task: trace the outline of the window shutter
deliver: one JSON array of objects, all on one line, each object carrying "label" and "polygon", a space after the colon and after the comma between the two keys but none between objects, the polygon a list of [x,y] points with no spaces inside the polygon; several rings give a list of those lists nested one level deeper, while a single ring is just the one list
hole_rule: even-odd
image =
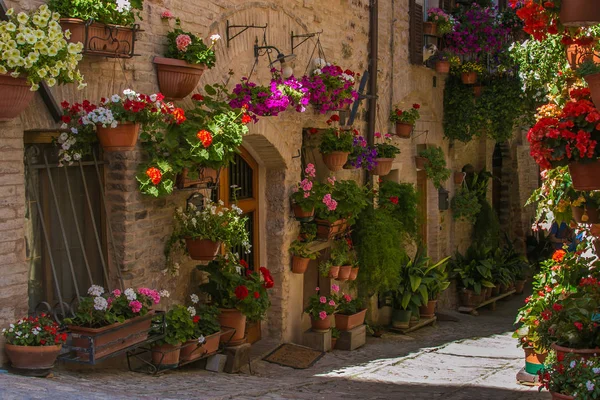
[{"label": "window shutter", "polygon": [[416,3],[416,0],[410,0],[409,7],[410,20],[409,39],[409,51],[410,63],[418,65],[423,65],[423,6]]},{"label": "window shutter", "polygon": [[444,11],[448,12],[452,11],[452,0],[441,0],[441,7]]}]

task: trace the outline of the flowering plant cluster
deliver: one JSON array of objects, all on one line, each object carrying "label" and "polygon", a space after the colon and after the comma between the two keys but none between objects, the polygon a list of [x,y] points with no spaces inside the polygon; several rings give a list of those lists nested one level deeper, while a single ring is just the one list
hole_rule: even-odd
[{"label": "flowering plant cluster", "polygon": [[[257,121],[256,116],[277,116],[282,112],[286,110],[290,103],[290,99],[277,89],[278,94],[274,94],[271,90],[271,86],[262,86],[248,80],[245,76],[241,82],[234,87],[229,104],[233,109],[241,109],[245,107],[251,113],[254,120]],[[277,83],[274,83],[276,89]]]},{"label": "flowering plant cluster", "polygon": [[48,7],[53,11],[59,13],[62,17],[77,18],[86,21],[91,20],[105,24],[129,26],[133,25],[137,19],[140,19],[140,13],[143,7],[143,0],[104,0],[100,1],[96,0],[48,0]]},{"label": "flowering plant cluster", "polygon": [[66,324],[94,328],[102,327],[127,320],[136,317],[146,315],[152,306],[160,302],[161,297],[168,297],[168,292],[159,292],[155,290],[146,288],[140,288],[136,290],[129,288],[123,291],[116,289],[111,292],[106,293],[104,288],[93,284],[88,290],[88,297],[82,297],[78,307],[73,318],[65,318]]},{"label": "flowering plant cluster", "polygon": [[216,58],[213,48],[218,40],[220,40],[220,35],[215,34],[210,37],[210,46],[207,46],[202,39],[191,33],[181,29],[180,19],[176,19],[176,28],[167,33],[167,50],[164,57],[186,61],[188,64],[203,64],[209,69],[215,66]]},{"label": "flowering plant cluster", "polygon": [[61,118],[62,123],[61,127],[62,131],[58,137],[54,139],[54,144],[59,148],[58,155],[60,164],[66,163],[70,165],[75,161],[79,161],[85,156],[90,154],[92,146],[97,142],[97,137],[93,125],[83,125],[81,122],[83,117],[85,117],[97,107],[97,106],[86,100],[81,103],[71,103],[64,101],[61,104],[63,115]]},{"label": "flowering plant cluster", "polygon": [[481,74],[484,72],[484,68],[482,64],[478,62],[472,62],[471,61],[463,63],[456,69],[462,73],[466,73],[475,72],[479,74]]},{"label": "flowering plant cluster", "polygon": [[178,346],[195,337],[195,324],[194,322],[195,308],[188,308],[183,305],[175,305],[165,314],[165,321],[166,325],[164,338],[152,344],[156,346],[164,344],[166,343],[174,346]]},{"label": "flowering plant cluster", "polygon": [[578,399],[596,399],[600,398],[600,357],[594,357],[587,359],[580,359],[572,355],[570,355],[564,359],[552,364],[540,374],[541,380],[541,385],[540,390],[545,389],[551,392],[560,394]]},{"label": "flowering plant cluster", "polygon": [[[345,152],[349,153],[353,151],[354,137],[353,130],[342,129],[339,127],[330,127],[324,131],[321,137],[321,142],[319,146],[319,149],[322,154],[329,154],[335,152]],[[332,119],[336,117],[339,119],[338,115],[333,115]]]},{"label": "flowering plant cluster", "polygon": [[221,327],[218,319],[219,309],[213,305],[200,304],[198,296],[192,293],[191,297],[192,305],[187,308],[191,315],[195,330],[193,338],[197,338],[199,343],[205,343],[205,337],[211,335],[220,331]]},{"label": "flowering plant cluster", "polygon": [[309,89],[310,93],[310,103],[314,105],[322,114],[332,111],[341,109],[349,105],[358,99],[358,94],[354,89],[356,80],[361,75],[348,69],[344,70],[340,67],[335,65],[327,64],[321,68],[318,68],[314,70],[311,76],[304,76],[301,80],[303,86]]},{"label": "flowering plant cluster", "polygon": [[270,87],[273,98],[279,99],[284,102],[287,101],[288,103],[287,107],[294,107],[297,112],[304,112],[310,100],[310,96],[309,89],[303,85],[301,81],[292,76],[284,79],[277,69],[272,69],[271,72],[273,77],[271,81]]},{"label": "flowering plant cluster", "polygon": [[446,167],[445,155],[441,147],[437,146],[432,146],[419,151],[418,155],[427,159],[427,163],[425,165],[425,170],[428,178],[431,179],[436,188],[440,188],[443,184],[451,175],[451,170]]},{"label": "flowering plant cluster", "polygon": [[413,125],[420,117],[419,109],[421,108],[420,104],[415,103],[411,108],[407,110],[403,110],[396,107],[391,111],[390,116],[390,121],[394,123],[404,123]]},{"label": "flowering plant cluster", "polygon": [[218,307],[228,309],[236,308],[244,314],[251,321],[257,321],[264,318],[271,303],[269,299],[267,290],[273,288],[274,280],[269,270],[263,266],[256,270],[251,269],[246,261],[239,259],[236,254],[228,253],[224,256],[219,256],[205,266],[199,265],[198,269],[210,273],[210,280],[199,287],[210,296],[212,303]]},{"label": "flowering plant cluster", "polygon": [[[377,153],[377,158],[395,158],[396,155],[400,154],[400,149],[397,147],[391,144],[392,140],[392,135],[388,134],[383,135],[384,141],[383,143],[379,143],[375,144],[375,148]],[[375,138],[381,139],[382,135],[378,132],[375,133]]]},{"label": "flowering plant cluster", "polygon": [[339,291],[339,285],[331,285],[331,291],[333,295],[326,296],[320,294],[320,288],[318,287],[315,289],[316,293],[309,298],[309,305],[305,308],[304,312],[310,315],[311,319],[318,320],[316,319],[324,320],[334,313],[336,310],[337,305],[334,297]]},{"label": "flowering plant cluster", "polygon": [[509,7],[516,10],[517,16],[523,20],[524,24],[523,30],[533,36],[536,40],[541,41],[547,38],[548,34],[557,34],[564,31],[564,27],[561,26],[558,17],[560,10],[561,0],[509,0]]},{"label": "flowering plant cluster", "polygon": [[378,157],[376,148],[368,146],[367,141],[363,136],[355,134],[353,141],[353,145],[351,154],[349,155],[348,162],[352,167],[357,168],[362,168],[369,171],[373,170],[376,165],[375,159]]},{"label": "flowering plant cluster", "polygon": [[452,31],[454,20],[453,22],[453,17],[448,14],[443,10],[439,8],[431,8],[427,10],[428,22],[436,23],[437,29],[438,34],[443,35]]},{"label": "flowering plant cluster", "polygon": [[316,175],[316,170],[314,164],[309,163],[304,170],[305,175],[304,179],[297,184],[293,189],[293,192],[291,196],[292,202],[300,206],[302,210],[308,212],[314,209],[316,201],[318,189],[318,183],[314,182]]},{"label": "flowering plant cluster", "polygon": [[12,77],[26,77],[32,91],[38,90],[41,82],[45,81],[47,85],[51,87],[60,84],[78,82],[78,89],[84,88],[83,77],[77,67],[82,58],[83,43],[68,43],[66,39],[70,37],[70,31],[63,32],[59,23],[60,15],[50,11],[47,5],[41,5],[37,10],[29,14],[22,12],[16,14],[12,8],[6,11],[8,19],[0,22],[0,49],[2,53],[0,60],[0,75],[5,75],[10,73]]},{"label": "flowering plant cluster", "polygon": [[312,251],[309,247],[309,241],[302,241],[298,239],[292,242],[289,249],[291,254],[294,256],[301,258],[314,260],[318,258],[319,252]]},{"label": "flowering plant cluster", "polygon": [[64,344],[67,338],[67,334],[59,332],[60,326],[48,315],[43,313],[38,316],[31,316],[20,319],[14,323],[11,323],[8,328],[2,329],[2,333],[8,344],[20,346],[50,346]]},{"label": "flowering plant cluster", "polygon": [[367,205],[367,188],[358,185],[354,180],[343,180],[337,181],[333,176],[324,183],[319,195],[319,200],[316,204],[316,218],[333,222],[343,219],[347,219],[350,224],[354,222],[360,213]]},{"label": "flowering plant cluster", "polygon": [[590,89],[573,89],[570,94],[572,100],[566,103],[558,117],[541,118],[528,132],[528,140],[530,144],[530,154],[543,170],[577,161],[596,160],[600,155],[600,148],[597,148],[597,143],[600,136],[600,114],[590,99]]},{"label": "flowering plant cluster", "polygon": [[348,294],[343,294],[339,295],[334,291],[334,299],[337,303],[336,313],[344,315],[352,315],[357,313],[363,310],[364,306],[362,300],[358,298],[353,298]]}]

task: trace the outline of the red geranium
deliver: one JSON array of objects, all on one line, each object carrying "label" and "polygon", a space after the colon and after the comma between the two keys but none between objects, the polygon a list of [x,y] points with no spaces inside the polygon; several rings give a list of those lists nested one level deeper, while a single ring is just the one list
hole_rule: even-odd
[{"label": "red geranium", "polygon": [[235,295],[239,300],[243,300],[248,296],[249,292],[247,287],[243,285],[242,285],[235,287]]},{"label": "red geranium", "polygon": [[161,172],[158,168],[154,167],[151,167],[147,169],[146,174],[154,185],[158,185],[161,181],[162,177],[162,173]]},{"label": "red geranium", "polygon": [[552,257],[553,261],[558,262],[560,262],[559,263],[563,261],[565,254],[566,256],[566,251],[561,249],[555,251]]},{"label": "red geranium", "polygon": [[272,288],[274,285],[274,281],[269,270],[268,269],[264,267],[260,267],[259,271],[260,271],[263,276],[264,282],[264,287],[268,289]]},{"label": "red geranium", "polygon": [[193,317],[193,321],[194,323],[198,323],[200,320],[200,316],[197,315]]},{"label": "red geranium", "polygon": [[252,119],[248,114],[244,114],[242,117],[242,122],[243,124],[247,124],[252,121]]},{"label": "red geranium", "polygon": [[202,143],[205,148],[208,148],[212,143],[213,138],[212,135],[209,131],[205,130],[200,130],[196,135],[197,137]]},{"label": "red geranium", "polygon": [[202,95],[198,94],[194,94],[192,97],[193,100],[198,101],[203,101],[204,99],[204,97]]},{"label": "red geranium", "polygon": [[258,299],[260,297],[260,293],[256,291],[255,290],[254,294],[253,294],[255,299]]},{"label": "red geranium", "polygon": [[393,196],[389,198],[389,201],[394,204],[397,205],[399,202],[399,198],[397,196]]}]

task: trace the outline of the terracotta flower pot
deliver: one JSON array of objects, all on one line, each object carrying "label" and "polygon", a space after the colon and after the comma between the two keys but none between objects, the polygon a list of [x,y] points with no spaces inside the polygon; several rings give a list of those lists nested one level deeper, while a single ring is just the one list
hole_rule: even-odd
[{"label": "terracotta flower pot", "polygon": [[313,330],[316,331],[321,331],[321,332],[329,330],[331,325],[331,319],[329,315],[324,319],[316,318],[311,317],[311,325]]},{"label": "terracotta flower pot", "polygon": [[524,348],[526,365],[525,366],[525,371],[530,374],[535,375],[544,367],[544,362],[548,354],[547,352],[543,353],[538,353],[532,348]]},{"label": "terracotta flower pot", "polygon": [[339,267],[339,271],[338,275],[336,279],[340,281],[347,281],[351,275],[352,267],[351,265],[345,265]]},{"label": "terracotta flower pot", "polygon": [[492,288],[491,288],[485,287],[487,288],[482,288],[482,293],[485,293],[484,298],[486,300],[490,299],[492,296]]},{"label": "terracotta flower pot", "polygon": [[338,279],[339,274],[340,270],[340,266],[331,266],[328,273],[328,277],[332,279]]},{"label": "terracotta flower pot", "polygon": [[408,329],[410,326],[410,322],[412,313],[411,310],[404,310],[394,309],[392,313],[392,327],[399,329]]},{"label": "terracotta flower pot", "polygon": [[375,159],[376,163],[377,163],[372,172],[373,175],[384,176],[388,175],[390,173],[394,159],[392,158],[377,158]]},{"label": "terracotta flower pot", "polygon": [[515,281],[515,293],[519,295],[523,293],[526,281],[527,280],[517,280],[519,281]]},{"label": "terracotta flower pot", "polygon": [[71,37],[67,40],[72,43],[80,42],[84,44],[83,54],[117,58],[122,57],[129,57],[133,48],[135,40],[134,31],[132,27],[126,26],[112,25],[95,22],[88,26],[86,35],[86,21],[74,18],[60,18],[60,24],[64,32],[67,28],[71,33]]},{"label": "terracotta flower pot", "polygon": [[419,307],[419,311],[422,318],[433,318],[435,315],[435,311],[437,303],[437,300],[430,300],[427,305]]},{"label": "terracotta flower pot", "polygon": [[322,154],[323,161],[329,170],[334,172],[342,170],[344,165],[348,161],[349,152],[343,152],[338,151],[327,154]]},{"label": "terracotta flower pot", "polygon": [[294,255],[292,258],[292,272],[296,274],[304,274],[306,271],[311,260],[308,258],[303,258]]},{"label": "terracotta flower pot", "polygon": [[437,36],[437,24],[432,22],[424,22],[423,25],[423,33],[424,35]]},{"label": "terracotta flower pot", "polygon": [[442,60],[438,60],[435,65],[435,69],[437,73],[441,73],[445,74],[449,73],[450,69],[450,62],[448,61]]},{"label": "terracotta flower pot", "polygon": [[560,21],[563,25],[570,27],[590,26],[600,23],[600,9],[596,0],[561,0]]},{"label": "terracotta flower pot", "polygon": [[129,151],[134,149],[138,139],[138,135],[140,127],[140,123],[124,122],[120,122],[116,128],[105,128],[98,124],[96,131],[100,143],[105,152],[120,151]]},{"label": "terracotta flower pot", "polygon": [[473,290],[463,289],[460,293],[460,301],[463,306],[468,307],[476,307],[484,301],[484,296],[483,291],[478,296]]},{"label": "terracotta flower pot", "polygon": [[208,261],[213,260],[216,256],[220,248],[221,242],[215,242],[211,240],[205,239],[197,239],[185,238],[186,244],[187,249],[191,259],[195,260],[199,260]]},{"label": "terracotta flower pot", "polygon": [[600,107],[600,73],[595,73],[597,74],[586,75],[584,78],[590,90],[592,99],[596,107]]},{"label": "terracotta flower pot", "polygon": [[396,122],[396,135],[401,138],[410,138],[413,130],[413,124],[404,123],[400,122]]},{"label": "terracotta flower pot", "polygon": [[331,341],[331,348],[332,350],[336,348],[336,343],[337,345],[338,338],[332,338]]},{"label": "terracotta flower pot", "polygon": [[181,343],[177,343],[176,345],[172,345],[165,343],[160,345],[152,347],[152,363],[157,366],[165,368],[169,368],[176,367],[179,363],[181,348]]},{"label": "terracotta flower pot", "polygon": [[[593,49],[597,45],[598,39],[594,39],[592,43],[585,45],[576,44],[574,43],[566,46],[566,51],[567,59],[570,65],[572,70],[576,70],[582,63],[588,60],[591,60],[595,63],[600,63],[600,57],[596,55]],[[573,77],[573,83],[576,81]]]},{"label": "terracotta flower pot", "polygon": [[301,220],[306,220],[311,219],[314,215],[315,211],[313,206],[313,209],[308,211],[304,211],[301,206],[297,204],[293,204],[292,207],[293,213],[295,218]]},{"label": "terracotta flower pot", "polygon": [[246,326],[246,342],[250,344],[254,344],[262,339],[262,332],[261,321],[247,321]]},{"label": "terracotta flower pot", "polygon": [[318,219],[316,220],[317,226],[317,238],[327,240],[333,238],[339,234],[344,232],[347,226],[345,220],[341,219],[333,222]]},{"label": "terracotta flower pot", "polygon": [[190,361],[201,358],[213,353],[216,353],[219,347],[221,333],[220,331],[206,337],[205,338],[205,342],[202,344],[199,343],[198,339],[193,339],[185,342],[181,349],[180,355],[179,359],[183,362],[186,361]]},{"label": "terracotta flower pot", "polygon": [[410,327],[412,327],[418,324],[420,320],[420,318],[419,316],[411,315],[409,326]]},{"label": "terracotta flower pot", "polygon": [[348,331],[354,328],[364,324],[367,308],[355,314],[350,315],[338,314],[339,313],[334,314],[335,318],[335,327],[341,331]]},{"label": "terracotta flower pot", "polygon": [[357,279],[357,276],[359,271],[359,267],[353,267],[351,271],[350,277],[348,279],[351,281],[353,281]]},{"label": "terracotta flower pot", "polygon": [[[146,340],[151,327],[152,316],[154,312],[152,309],[147,315],[133,318],[120,323],[113,324],[99,328],[90,328],[71,325],[67,326],[72,335],[72,346],[86,349],[90,349],[90,341],[88,337],[94,338],[94,360],[117,352],[127,347]],[[83,361],[88,361],[90,357],[90,353],[83,351],[77,351],[77,356]]]},{"label": "terracotta flower pot", "polygon": [[569,163],[569,171],[571,175],[573,187],[576,190],[583,191],[600,190],[600,179],[597,178],[600,176],[600,160],[595,160],[587,163],[575,162]]},{"label": "terracotta flower pot", "polygon": [[551,396],[552,396],[552,400],[574,400],[576,399],[572,396],[562,394],[554,392],[550,392]]},{"label": "terracotta flower pot", "polygon": [[592,349],[579,349],[571,348],[560,346],[556,344],[552,344],[551,346],[553,350],[555,350],[557,354],[557,358],[559,362],[563,360],[567,353],[574,354],[577,358],[581,359],[582,358],[587,360],[592,357],[600,356],[600,348]]},{"label": "terracotta flower pot", "polygon": [[246,316],[236,309],[225,309],[221,308],[218,317],[219,322],[221,327],[225,327],[234,329],[236,331],[232,334],[226,334],[221,336],[220,339],[221,342],[231,344],[238,342],[243,341],[245,337]]},{"label": "terracotta flower pot", "polygon": [[5,351],[11,363],[12,367],[20,369],[32,370],[52,368],[60,352],[62,345],[46,346],[26,346],[14,345],[6,343],[5,346]]},{"label": "terracotta flower pot", "polygon": [[8,121],[17,117],[26,109],[33,98],[35,93],[30,90],[31,85],[27,83],[27,81],[25,77],[14,78],[8,74],[6,75],[0,75],[0,93],[3,93],[0,97],[0,121]]},{"label": "terracotta flower pot", "polygon": [[463,183],[466,176],[466,173],[464,172],[454,172],[453,176],[454,182],[456,185],[460,185]]},{"label": "terracotta flower pot", "polygon": [[416,156],[415,159],[416,166],[417,170],[424,170],[429,161],[428,159],[424,157]]},{"label": "terracotta flower pot", "polygon": [[468,85],[472,85],[476,83],[477,81],[477,72],[464,72],[462,73],[461,74],[461,79],[463,84]]},{"label": "terracotta flower pot", "polygon": [[475,97],[477,98],[481,97],[483,86],[479,85],[475,85],[477,86],[473,86],[473,92]]},{"label": "terracotta flower pot", "polygon": [[206,68],[205,64],[190,64],[185,61],[171,58],[158,57],[154,57],[153,63],[156,64],[159,87],[162,94],[169,100],[181,100],[189,95],[196,88],[201,77]]}]

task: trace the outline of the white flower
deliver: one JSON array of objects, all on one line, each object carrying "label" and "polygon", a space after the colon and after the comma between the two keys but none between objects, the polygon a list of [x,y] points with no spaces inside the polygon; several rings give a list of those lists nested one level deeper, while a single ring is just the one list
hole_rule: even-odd
[{"label": "white flower", "polygon": [[190,295],[191,300],[193,304],[197,304],[199,301],[199,297],[195,294],[191,294],[193,295]]},{"label": "white flower", "polygon": [[198,339],[198,343],[201,344],[205,343],[206,341],[205,337],[202,334]]},{"label": "white flower", "polygon": [[25,24],[29,21],[29,18],[27,14],[23,12],[20,12],[17,16],[17,21],[18,19],[19,23],[24,25]]},{"label": "white flower", "polygon": [[14,10],[15,9],[11,8],[7,10],[5,14],[7,15],[5,16],[12,16],[14,14]]},{"label": "white flower", "polygon": [[111,101],[114,103],[116,103],[120,102],[121,99],[120,96],[115,94],[111,96]]},{"label": "white flower", "polygon": [[74,127],[73,128],[72,126],[71,131],[73,134],[78,134],[78,129]]},{"label": "white flower", "polygon": [[[103,287],[97,285],[93,285],[87,290],[88,295],[95,296],[100,296],[105,292]],[[62,133],[61,136],[62,138]]]},{"label": "white flower", "polygon": [[196,311],[194,307],[190,306],[187,309],[188,313],[193,317],[196,315]]},{"label": "white flower", "polygon": [[100,311],[105,311],[108,307],[108,303],[106,299],[100,296],[94,298],[94,309]]},{"label": "white flower", "polygon": [[154,102],[157,100],[157,96],[156,94],[152,94],[151,96],[150,94],[150,99],[153,103]]},{"label": "white flower", "polygon": [[240,266],[236,266],[236,271],[239,275],[240,274],[242,273],[242,268]]},{"label": "white flower", "polygon": [[135,292],[132,288],[129,288],[125,290],[124,293],[126,297],[129,301],[132,301],[137,299],[137,296]]},{"label": "white flower", "polygon": [[159,294],[161,297],[162,298],[169,298],[170,296],[170,295],[169,291],[165,290],[161,290],[159,293]]},{"label": "white flower", "polygon": [[213,43],[221,39],[221,36],[218,34],[212,34],[214,35],[210,36],[210,39]]},{"label": "white flower", "polygon": [[131,9],[131,5],[129,1],[127,0],[117,0],[117,11],[121,13],[125,11],[129,11]]},{"label": "white flower", "polygon": [[574,361],[571,361],[570,366],[570,368],[574,368],[576,365],[576,361],[572,360]]},{"label": "white flower", "polygon": [[79,153],[75,153],[74,155],[73,153],[73,158],[75,161],[79,161],[81,158],[81,154]]}]

